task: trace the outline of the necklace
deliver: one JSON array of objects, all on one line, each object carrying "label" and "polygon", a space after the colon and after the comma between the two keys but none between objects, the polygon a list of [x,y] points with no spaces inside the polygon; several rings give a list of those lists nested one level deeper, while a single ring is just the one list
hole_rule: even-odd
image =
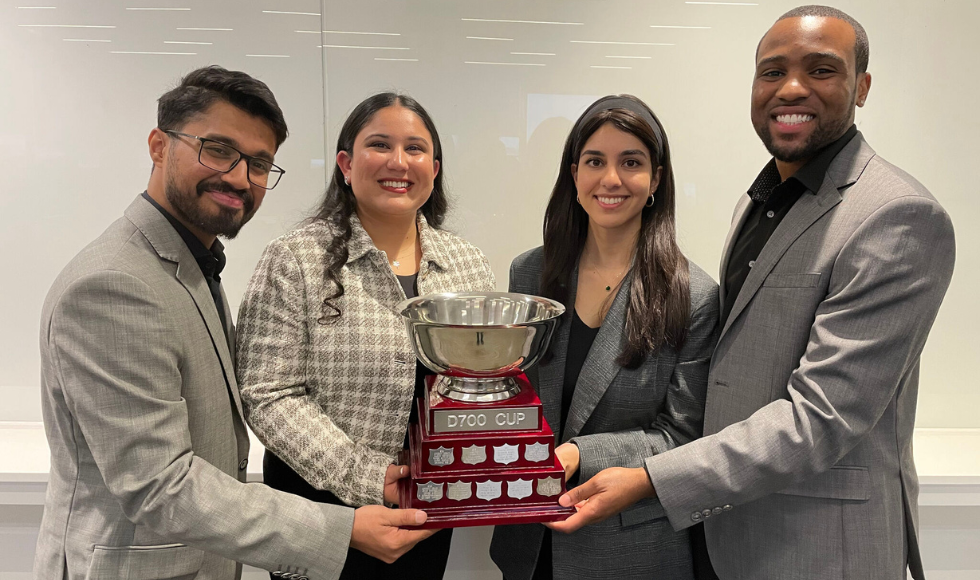
[{"label": "necklace", "polygon": [[[626,265],[616,278],[620,281],[615,284],[618,286],[619,282],[621,282],[624,275],[626,271],[629,267],[629,265]],[[593,271],[597,278],[601,278],[598,271],[596,267],[593,266]],[[604,289],[608,292],[612,290],[612,285],[606,285]]]},{"label": "necklace", "polygon": [[[389,260],[392,266],[397,268],[401,266],[400,260],[408,254],[408,251],[399,254],[394,260]],[[413,246],[410,250],[413,254],[415,250],[414,243]]]}]

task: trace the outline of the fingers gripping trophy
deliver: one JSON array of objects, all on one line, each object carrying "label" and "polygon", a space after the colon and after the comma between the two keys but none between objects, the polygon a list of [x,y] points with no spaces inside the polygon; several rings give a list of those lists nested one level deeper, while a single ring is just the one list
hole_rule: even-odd
[{"label": "fingers gripping trophy", "polygon": [[543,356],[565,307],[557,302],[536,296],[510,293],[448,293],[422,296],[399,303],[397,309],[403,317],[417,357],[436,374],[428,378],[424,395],[417,399],[419,422],[410,428],[407,458],[411,476],[400,480],[400,507],[424,509],[429,516],[423,528],[436,528],[560,521],[574,513],[574,508],[561,507],[557,500],[565,491],[563,467],[554,453],[555,437],[544,416],[541,402],[524,373]]}]

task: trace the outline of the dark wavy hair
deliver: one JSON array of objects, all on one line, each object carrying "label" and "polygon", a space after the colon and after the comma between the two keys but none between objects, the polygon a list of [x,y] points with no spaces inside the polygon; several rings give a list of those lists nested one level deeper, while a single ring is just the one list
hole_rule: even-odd
[{"label": "dark wavy hair", "polygon": [[[439,162],[441,168],[434,180],[432,193],[420,210],[430,226],[440,228],[448,208],[447,194],[443,179],[444,171],[441,142],[434,123],[425,109],[414,98],[393,92],[383,92],[369,97],[356,106],[346,120],[338,137],[336,152],[345,151],[352,157],[355,139],[359,133],[378,111],[391,106],[400,106],[411,110],[420,118],[431,135],[433,142],[433,160]],[[339,272],[349,258],[348,244],[352,234],[351,218],[357,207],[352,187],[345,183],[343,174],[336,162],[333,173],[322,200],[312,218],[313,221],[323,221],[331,225],[335,235],[327,249],[326,279],[334,291],[324,299],[324,306],[327,311],[318,321],[323,324],[342,315],[337,303],[345,291]]]},{"label": "dark wavy hair", "polygon": [[[541,283],[542,294],[565,304],[571,295],[571,279],[581,257],[589,225],[588,213],[576,202],[577,194],[571,166],[578,163],[585,143],[599,128],[607,123],[640,139],[648,149],[655,167],[659,158],[662,170],[653,205],[642,209],[640,229],[633,264],[628,275],[632,280],[624,330],[625,342],[616,362],[627,368],[637,368],[646,356],[666,344],[677,349],[684,342],[690,313],[690,295],[688,262],[676,243],[675,218],[675,187],[669,148],[664,129],[652,111],[639,99],[631,95],[619,95],[648,110],[663,136],[662,152],[652,128],[641,116],[627,109],[617,108],[594,110],[594,104],[576,121],[565,143],[558,177],[547,206],[544,224],[544,266]],[[618,97],[608,95],[597,102]],[[571,306],[564,316],[570,318]]]}]

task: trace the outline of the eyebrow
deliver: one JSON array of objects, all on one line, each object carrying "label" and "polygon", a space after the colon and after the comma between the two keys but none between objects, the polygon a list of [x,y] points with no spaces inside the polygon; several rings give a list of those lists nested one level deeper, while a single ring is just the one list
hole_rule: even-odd
[{"label": "eyebrow", "polygon": [[[825,59],[834,61],[846,66],[846,61],[837,54],[828,52],[819,52],[815,53],[809,53],[803,59],[807,61],[821,60]],[[789,59],[783,55],[775,55],[758,61],[757,68],[770,63],[782,63]]]},{"label": "eyebrow", "polygon": [[[631,150],[625,150],[619,154],[620,157],[635,156],[639,156],[648,157],[647,153],[641,150],[633,149]],[[580,156],[590,155],[602,157],[606,157],[603,152],[595,150],[583,150]]]},{"label": "eyebrow", "polygon": [[[366,140],[373,138],[391,139],[391,136],[387,134],[375,133],[376,134],[370,134],[363,139]],[[405,140],[412,141],[420,141],[428,144],[428,140],[421,136],[408,136]]]},{"label": "eyebrow", "polygon": [[[240,150],[242,147],[235,139],[226,135],[214,133],[209,133],[201,137],[220,142]],[[268,160],[270,162],[274,162],[274,155],[264,150],[261,150],[253,155],[249,155],[252,157]]]}]

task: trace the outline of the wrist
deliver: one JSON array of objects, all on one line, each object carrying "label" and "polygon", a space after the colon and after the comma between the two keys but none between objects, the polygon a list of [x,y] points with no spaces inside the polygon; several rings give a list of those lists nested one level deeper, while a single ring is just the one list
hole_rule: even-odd
[{"label": "wrist", "polygon": [[632,487],[638,499],[657,497],[656,491],[645,468],[632,468]]}]

